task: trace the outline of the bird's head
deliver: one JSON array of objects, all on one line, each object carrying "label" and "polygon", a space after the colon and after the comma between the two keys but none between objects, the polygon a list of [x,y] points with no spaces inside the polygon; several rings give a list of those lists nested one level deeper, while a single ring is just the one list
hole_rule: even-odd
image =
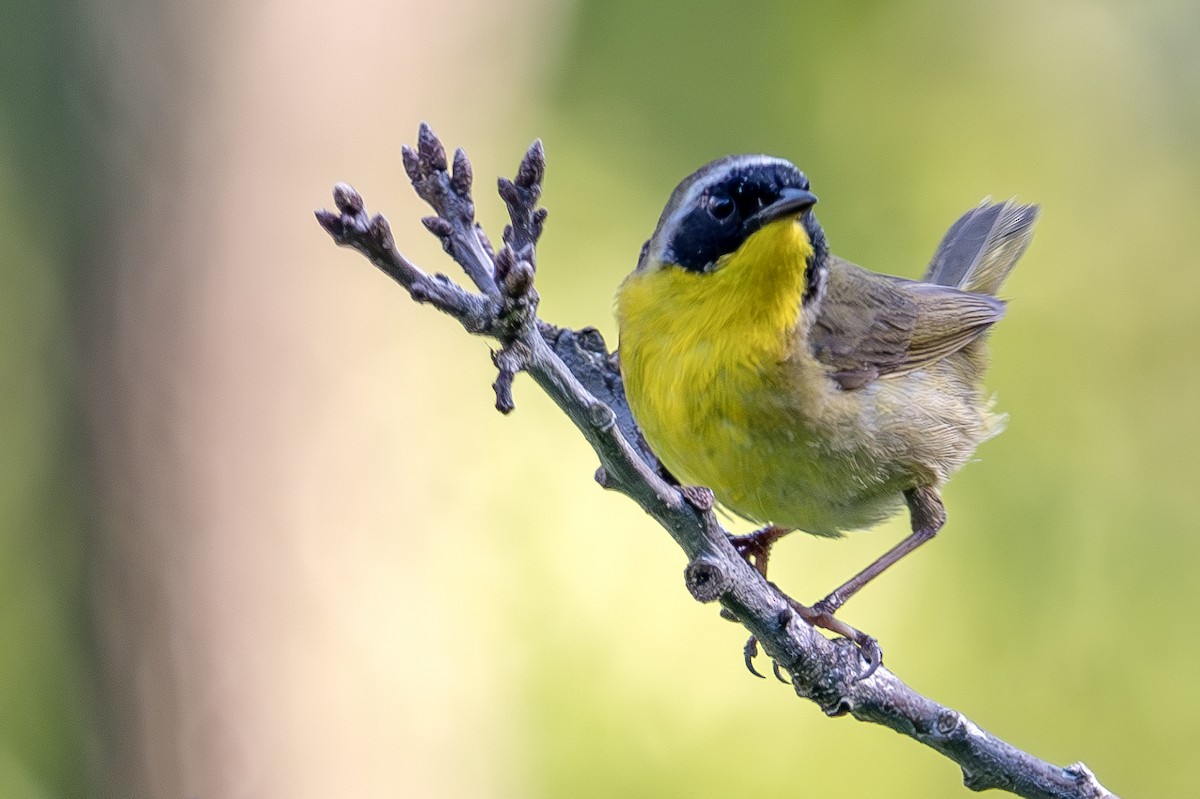
[{"label": "bird's head", "polygon": [[[683,180],[669,198],[653,234],[644,246],[636,270],[641,273],[678,269],[703,277],[729,270],[768,273],[776,269],[800,269],[804,271],[803,293],[806,301],[819,291],[827,252],[825,236],[811,209],[817,200],[804,173],[786,160],[760,155],[728,156],[707,164]],[[762,263],[766,258],[772,265]]]}]

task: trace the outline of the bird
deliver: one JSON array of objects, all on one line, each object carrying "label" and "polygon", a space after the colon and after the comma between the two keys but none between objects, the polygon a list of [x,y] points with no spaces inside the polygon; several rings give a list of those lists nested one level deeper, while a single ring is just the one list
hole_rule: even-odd
[{"label": "bird", "polygon": [[764,528],[733,539],[736,548],[765,575],[771,545],[793,529],[828,538],[872,526],[908,507],[912,533],[811,607],[791,600],[805,620],[855,641],[866,664],[861,676],[872,674],[883,658],[877,640],[834,617],[843,604],[872,580],[938,533],[947,519],[940,492],[949,478],[1006,424],[982,382],[988,363],[986,337],[1007,306],[996,294],[1030,243],[1041,206],[986,200],[965,212],[947,231],[920,281],[871,271],[834,255],[813,210],[817,200],[807,176],[788,160],[764,155],[733,155],[709,162],[683,180],[673,191],[632,272],[617,290],[618,358],[629,407],[648,446],[677,484],[708,487],[721,507]]}]

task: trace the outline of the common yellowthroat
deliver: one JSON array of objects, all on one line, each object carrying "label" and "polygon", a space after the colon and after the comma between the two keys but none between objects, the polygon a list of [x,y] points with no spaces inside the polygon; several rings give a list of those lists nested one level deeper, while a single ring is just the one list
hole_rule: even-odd
[{"label": "common yellowthroat", "polygon": [[966,212],[949,230],[920,282],[868,271],[833,255],[812,209],[817,200],[805,175],[785,159],[748,155],[718,159],[690,175],[673,192],[634,270],[622,284],[616,298],[621,369],[631,409],[651,449],[680,483],[707,486],[726,509],[767,527],[736,542],[764,573],[770,544],[793,528],[826,537],[876,524],[908,504],[913,533],[812,608],[804,608],[808,620],[859,641],[873,670],[879,656],[874,640],[832,617],[844,602],[876,576],[938,532],[946,518],[938,490],[1004,422],[981,387],[986,364],[985,334],[1004,314],[1005,304],[994,296],[1029,243],[1039,211],[1038,206],[986,202]]}]

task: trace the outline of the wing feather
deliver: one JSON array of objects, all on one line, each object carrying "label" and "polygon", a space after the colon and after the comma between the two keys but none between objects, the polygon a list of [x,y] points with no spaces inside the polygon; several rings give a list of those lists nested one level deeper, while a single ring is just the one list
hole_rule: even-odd
[{"label": "wing feather", "polygon": [[833,377],[845,390],[857,389],[880,377],[903,374],[924,368],[968,346],[1004,315],[1004,303],[994,297],[963,291],[952,287],[907,280],[869,272],[840,259],[830,257],[827,290],[806,333],[808,346],[816,359],[829,367]]}]

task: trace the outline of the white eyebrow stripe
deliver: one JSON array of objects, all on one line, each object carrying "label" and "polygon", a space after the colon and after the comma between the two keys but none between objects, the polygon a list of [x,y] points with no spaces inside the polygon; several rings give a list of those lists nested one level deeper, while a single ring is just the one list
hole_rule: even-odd
[{"label": "white eyebrow stripe", "polygon": [[705,174],[690,185],[686,194],[673,210],[671,220],[675,220],[681,210],[693,207],[702,193],[706,190],[720,177],[727,175],[732,169],[749,170],[755,167],[775,166],[781,164],[792,165],[781,158],[761,154],[749,155],[730,156],[712,163],[704,170]]},{"label": "white eyebrow stripe", "polygon": [[796,169],[792,163],[782,158],[761,154],[727,156],[713,161],[703,166],[686,179],[675,191],[687,186],[682,196],[673,194],[651,239],[647,257],[657,264],[664,261],[666,247],[671,237],[668,232],[674,230],[686,214],[697,205],[702,194],[718,180],[727,176],[734,169],[749,171],[755,168],[782,165]]}]

